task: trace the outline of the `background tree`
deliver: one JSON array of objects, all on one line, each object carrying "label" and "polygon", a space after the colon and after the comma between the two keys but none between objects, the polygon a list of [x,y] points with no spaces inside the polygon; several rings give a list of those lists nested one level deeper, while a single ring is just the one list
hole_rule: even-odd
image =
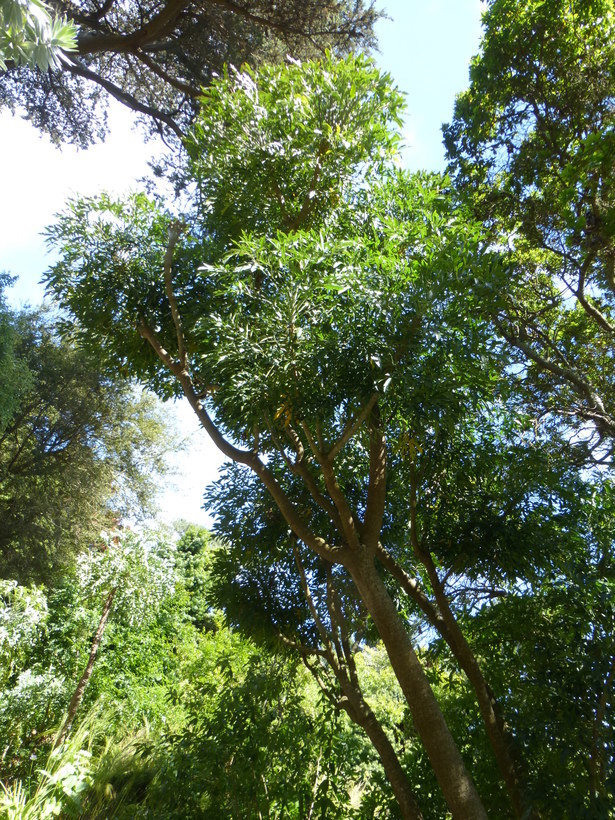
[{"label": "background tree", "polygon": [[454,179],[501,249],[507,263],[501,273],[467,285],[482,288],[486,307],[502,336],[517,352],[526,398],[536,418],[569,426],[579,446],[576,459],[610,459],[615,431],[615,408],[613,404],[613,352],[615,295],[614,120],[613,105],[615,6],[610,0],[587,2],[492,0],[484,17],[485,31],[481,52],[471,64],[471,87],[457,99],[454,122],[444,130]]},{"label": "background tree", "polygon": [[170,430],[151,395],[136,392],[127,381],[105,377],[91,358],[76,349],[71,342],[59,339],[49,318],[39,313],[13,313],[5,309],[3,323],[8,346],[0,365],[0,376],[10,386],[3,399],[13,396],[0,429],[0,569],[4,578],[45,581],[69,564],[74,555],[97,537],[114,516],[143,514],[153,502],[157,478],[165,469],[165,455],[173,443]]},{"label": "background tree", "polygon": [[[193,621],[195,566],[185,564],[184,557],[209,551],[203,532],[190,527],[177,543],[156,532],[122,534],[123,546],[107,539],[79,559],[79,568],[46,596],[42,590],[4,581],[0,586],[0,654],[4,676],[0,684],[0,785],[0,808],[15,817],[43,816],[52,810],[92,819],[158,816],[168,818],[230,817],[260,811],[271,817],[301,818],[318,811],[319,816],[369,818],[378,808],[397,816],[369,746],[352,729],[352,725],[322,700],[306,672],[288,658],[229,630],[220,611],[209,610],[209,624],[203,632]],[[68,739],[48,756],[47,751],[85,664],[107,586],[119,580],[117,609],[111,612],[82,705]],[[382,699],[382,677],[377,680]]]},{"label": "background tree", "polygon": [[267,1],[169,0],[162,5],[142,0],[127,5],[114,2],[51,2],[51,8],[69,16],[77,28],[76,50],[64,53],[62,63],[43,73],[15,63],[0,77],[0,104],[14,110],[19,105],[36,127],[48,133],[55,142],[69,141],[84,147],[106,133],[105,102],[109,95],[121,102],[147,122],[149,129],[175,139],[184,135],[198,108],[201,89],[229,63],[239,67],[245,62],[255,65],[286,58],[287,54],[298,60],[313,57],[329,48],[340,54],[373,46],[373,27],[378,15],[371,0],[338,0],[324,4],[318,0],[285,0],[274,5]]}]

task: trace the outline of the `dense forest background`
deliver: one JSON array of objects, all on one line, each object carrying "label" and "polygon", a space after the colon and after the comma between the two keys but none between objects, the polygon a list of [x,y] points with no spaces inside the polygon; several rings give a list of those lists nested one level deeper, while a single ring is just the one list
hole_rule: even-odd
[{"label": "dense forest background", "polygon": [[[448,173],[406,172],[399,159],[403,96],[369,57],[378,11],[367,2],[214,2],[23,4],[7,0],[0,8],[0,104],[21,110],[54,141],[88,145],[105,134],[104,95],[121,102],[168,146],[152,172],[167,183],[164,197],[153,183],[130,197],[74,197],[46,232],[56,260],[44,275],[51,301],[45,309],[12,308],[3,295],[13,280],[4,272],[0,285],[0,817],[329,818],[610,818],[615,804],[613,491],[615,280],[614,132],[615,4],[610,0],[492,0],[485,5],[483,41],[444,132]],[[168,455],[182,445],[164,404],[182,396],[227,463],[203,499],[214,521],[211,532],[188,522],[153,524],[159,488],[168,480]]]}]

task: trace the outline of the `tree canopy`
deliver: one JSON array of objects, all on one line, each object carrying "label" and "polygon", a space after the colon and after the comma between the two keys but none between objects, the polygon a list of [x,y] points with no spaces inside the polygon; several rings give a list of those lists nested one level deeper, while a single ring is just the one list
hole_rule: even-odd
[{"label": "tree canopy", "polygon": [[49,7],[59,15],[67,15],[77,28],[76,49],[63,52],[61,61],[44,72],[14,60],[0,76],[0,106],[24,108],[29,119],[56,142],[68,141],[84,147],[104,135],[106,129],[105,104],[109,96],[127,106],[147,123],[149,129],[176,140],[184,135],[198,108],[201,91],[228,63],[240,67],[245,61],[253,65],[284,59],[288,55],[298,60],[316,56],[329,48],[340,54],[374,45],[373,25],[378,15],[371,0],[338,0],[324,4],[315,0],[284,0],[278,3],[217,0],[167,0],[163,4],[141,0],[129,3],[78,1],[69,3],[52,1]]}]

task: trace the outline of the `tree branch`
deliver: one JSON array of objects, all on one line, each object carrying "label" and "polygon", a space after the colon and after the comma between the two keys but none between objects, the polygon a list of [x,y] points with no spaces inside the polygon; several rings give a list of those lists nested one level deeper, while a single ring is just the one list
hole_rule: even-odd
[{"label": "tree branch", "polygon": [[161,11],[139,28],[128,34],[119,34],[111,33],[94,35],[90,34],[81,34],[77,40],[77,53],[81,55],[88,55],[111,51],[116,53],[120,52],[133,51],[169,33],[174,27],[180,14],[190,5],[190,0],[166,0]]},{"label": "tree branch", "polygon": [[66,68],[70,73],[87,79],[101,86],[112,96],[124,105],[137,112],[149,116],[170,128],[181,141],[185,136],[170,115],[142,103],[135,97],[76,61],[69,53],[64,53],[67,59]]},{"label": "tree branch", "polygon": [[334,671],[336,667],[336,659],[328,632],[319,615],[310,590],[298,547],[294,539],[292,545],[293,551],[302,589],[308,605],[311,614],[325,648],[325,656]]},{"label": "tree branch", "polygon": [[360,548],[359,530],[357,523],[348,503],[337,481],[330,456],[322,452],[316,444],[306,423],[302,420],[301,425],[309,445],[321,467],[324,482],[330,497],[338,513],[342,529],[341,533],[350,548],[356,550]]},{"label": "tree branch", "polygon": [[504,338],[523,352],[530,359],[544,369],[568,383],[573,385],[580,394],[594,405],[598,412],[594,412],[592,407],[587,412],[591,413],[590,417],[602,424],[611,436],[615,436],[615,423],[608,414],[601,399],[590,384],[572,369],[562,367],[547,359],[535,351],[532,346],[524,342],[517,336],[507,331],[500,320],[494,317],[494,323]]},{"label": "tree branch", "polygon": [[577,290],[570,288],[588,315],[592,316],[603,330],[611,334],[615,334],[615,326],[609,323],[605,316],[592,304],[589,301],[585,295],[584,290],[586,275],[590,265],[596,254],[589,254],[585,260],[579,271],[579,278]]},{"label": "tree branch", "polygon": [[169,302],[172,318],[176,333],[179,363],[184,371],[187,371],[187,359],[184,334],[181,318],[172,284],[172,267],[174,250],[180,236],[184,229],[184,225],[178,221],[174,221],[169,225],[168,232],[168,243],[165,254],[163,264],[163,269],[166,295]]},{"label": "tree branch", "polygon": [[138,332],[150,345],[156,354],[165,365],[176,377],[188,401],[205,431],[219,450],[231,460],[249,467],[260,479],[273,498],[288,525],[298,538],[323,559],[335,563],[343,559],[344,547],[333,547],[325,540],[311,531],[272,473],[254,451],[237,448],[226,440],[209,415],[197,394],[189,374],[163,347],[151,328],[142,323],[138,327]]},{"label": "tree branch", "polygon": [[173,77],[148,56],[142,48],[137,48],[134,52],[135,56],[151,71],[162,79],[169,85],[179,91],[184,93],[188,96],[195,99],[199,97],[201,93],[200,89],[194,87],[178,79]]}]

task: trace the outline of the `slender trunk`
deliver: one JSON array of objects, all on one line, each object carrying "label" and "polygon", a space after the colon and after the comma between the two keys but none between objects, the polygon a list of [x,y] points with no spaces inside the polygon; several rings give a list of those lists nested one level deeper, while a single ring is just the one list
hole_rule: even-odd
[{"label": "slender trunk", "polygon": [[487,815],[472,779],[467,770],[410,640],[404,624],[375,567],[373,558],[363,550],[348,562],[347,568],[376,627],[386,649],[392,666],[407,702],[414,722],[448,806],[455,820],[486,820]]},{"label": "slender trunk", "polygon": [[530,807],[528,815],[520,783],[519,766],[513,755],[513,740],[509,732],[494,694],[483,675],[481,668],[457,621],[453,612],[429,550],[423,548],[419,536],[417,514],[417,485],[416,476],[412,475],[410,499],[410,533],[412,546],[416,557],[426,569],[434,594],[439,616],[436,626],[447,643],[474,690],[485,729],[501,776],[506,786],[515,816],[519,818],[526,816],[535,817]]},{"label": "slender trunk", "polygon": [[384,729],[368,705],[362,698],[356,704],[353,694],[347,693],[350,708],[346,708],[351,720],[364,730],[378,754],[387,778],[390,783],[404,820],[422,820],[423,815],[417,803],[406,773],[400,763],[396,752]]},{"label": "slender trunk", "polygon": [[516,818],[522,818],[526,809],[522,795],[516,763],[511,750],[513,743],[495,697],[484,676],[476,658],[454,616],[430,555],[421,550],[419,556],[428,573],[437,604],[449,634],[447,642],[474,689],[486,732],[495,757],[498,768],[507,788]]},{"label": "slender trunk", "polygon": [[67,717],[57,738],[54,744],[54,748],[62,744],[69,732],[78,709],[82,701],[86,687],[91,677],[94,665],[103,636],[107,620],[109,616],[113,601],[117,588],[113,588],[109,593],[104,604],[102,614],[92,642],[90,653],[87,665],[72,696],[68,709]]}]

